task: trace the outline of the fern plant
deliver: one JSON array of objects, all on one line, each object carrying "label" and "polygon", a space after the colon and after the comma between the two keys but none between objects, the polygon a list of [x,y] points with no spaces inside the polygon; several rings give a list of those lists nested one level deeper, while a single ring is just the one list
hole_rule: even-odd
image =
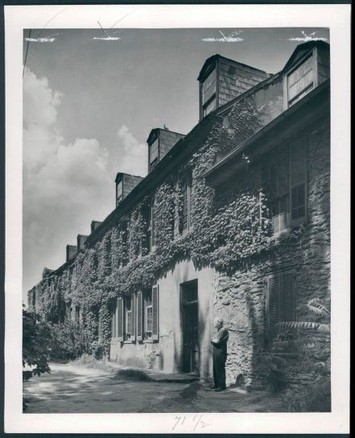
[{"label": "fern plant", "polygon": [[[314,320],[300,321],[284,321],[277,324],[280,333],[273,342],[273,353],[283,372],[279,376],[295,382],[286,393],[285,400],[288,410],[305,412],[316,411],[330,411],[330,312],[329,303],[318,298],[314,298],[309,301],[306,306],[309,316],[313,315]],[[290,352],[297,353],[296,357],[290,358],[278,357],[279,353]]]}]

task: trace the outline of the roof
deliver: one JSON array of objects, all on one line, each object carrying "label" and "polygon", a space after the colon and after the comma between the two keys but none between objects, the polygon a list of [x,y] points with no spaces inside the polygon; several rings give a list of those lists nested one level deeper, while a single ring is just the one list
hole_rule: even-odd
[{"label": "roof", "polygon": [[[275,138],[284,138],[285,135],[280,135],[280,127],[289,132],[299,132],[300,126],[310,119],[315,120],[322,115],[327,114],[330,110],[329,101],[327,105],[323,103],[330,98],[330,81],[329,78],[295,104],[282,113],[275,119],[266,125],[242,143],[225,157],[211,168],[204,175],[209,186],[216,186],[230,177],[234,171],[229,170],[238,165],[241,161],[242,154],[248,149],[254,146],[262,141],[262,145],[265,151],[269,144],[275,144]],[[306,112],[305,107],[308,107]]]},{"label": "roof", "polygon": [[143,179],[144,177],[136,175],[134,175],[122,172],[118,172],[115,179],[116,184],[117,182],[121,181],[121,180],[124,175],[128,175],[128,176],[140,179]]},{"label": "roof", "polygon": [[215,54],[207,59],[203,65],[202,69],[201,69],[197,79],[199,81],[205,78],[207,72],[208,72],[210,65],[214,64],[217,60],[222,59],[226,60],[230,63],[242,66],[261,73],[268,74],[263,70],[258,69],[254,67],[234,60],[223,56],[219,54]]},{"label": "roof", "polygon": [[155,139],[155,137],[160,131],[164,131],[170,133],[176,134],[180,136],[185,136],[185,134],[180,133],[163,128],[155,128],[151,130],[147,139],[147,143],[150,144],[153,139]]}]

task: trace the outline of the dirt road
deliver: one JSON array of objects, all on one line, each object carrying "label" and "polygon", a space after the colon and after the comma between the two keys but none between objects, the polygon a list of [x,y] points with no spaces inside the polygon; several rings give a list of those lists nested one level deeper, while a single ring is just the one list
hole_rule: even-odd
[{"label": "dirt road", "polygon": [[101,370],[69,364],[51,364],[51,374],[47,374],[33,378],[24,384],[24,395],[28,402],[28,413],[115,413],[144,412],[278,412],[282,410],[279,398],[272,397],[263,392],[244,394],[233,390],[217,393],[208,389],[198,382],[188,384],[184,383],[159,382],[142,379],[138,380],[128,380],[116,370]]}]

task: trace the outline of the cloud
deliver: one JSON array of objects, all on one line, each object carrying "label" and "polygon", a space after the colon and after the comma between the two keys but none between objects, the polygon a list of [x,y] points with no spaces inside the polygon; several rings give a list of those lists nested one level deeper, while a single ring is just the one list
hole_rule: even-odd
[{"label": "cloud", "polygon": [[147,173],[147,145],[138,141],[131,133],[126,125],[122,125],[117,132],[118,142],[118,147],[117,151],[118,155],[117,160],[119,164],[117,172],[119,171],[135,175],[145,176]]},{"label": "cloud", "polygon": [[75,244],[77,234],[89,234],[91,220],[103,220],[115,207],[114,175],[119,171],[144,176],[147,172],[147,146],[136,139],[125,124],[117,130],[117,145],[111,153],[94,138],[77,138],[66,145],[58,127],[57,117],[60,110],[62,96],[60,92],[51,89],[47,78],[38,78],[34,72],[26,68],[24,78],[23,159],[23,266],[24,279],[23,284],[24,293],[39,281],[44,266],[55,269],[65,262],[65,248],[67,244]]},{"label": "cloud", "polygon": [[61,101],[61,93],[51,90],[47,78],[39,78],[27,68],[24,78],[23,190],[23,228],[24,290],[29,290],[39,279],[44,266],[52,268],[59,267],[65,260],[65,245],[71,243],[75,243],[77,233],[89,233],[91,220],[102,220],[114,207],[114,185],[108,169],[110,160],[107,149],[101,146],[97,139],[76,138],[71,144],[65,144],[57,126],[57,116]]}]

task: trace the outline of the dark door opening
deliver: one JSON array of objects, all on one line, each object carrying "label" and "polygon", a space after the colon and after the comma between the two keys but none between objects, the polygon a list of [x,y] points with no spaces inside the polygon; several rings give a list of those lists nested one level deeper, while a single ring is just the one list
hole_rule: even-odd
[{"label": "dark door opening", "polygon": [[198,294],[197,279],[189,282],[181,284],[181,300],[183,340],[182,371],[186,373],[198,373],[199,367],[199,352],[198,329]]}]

